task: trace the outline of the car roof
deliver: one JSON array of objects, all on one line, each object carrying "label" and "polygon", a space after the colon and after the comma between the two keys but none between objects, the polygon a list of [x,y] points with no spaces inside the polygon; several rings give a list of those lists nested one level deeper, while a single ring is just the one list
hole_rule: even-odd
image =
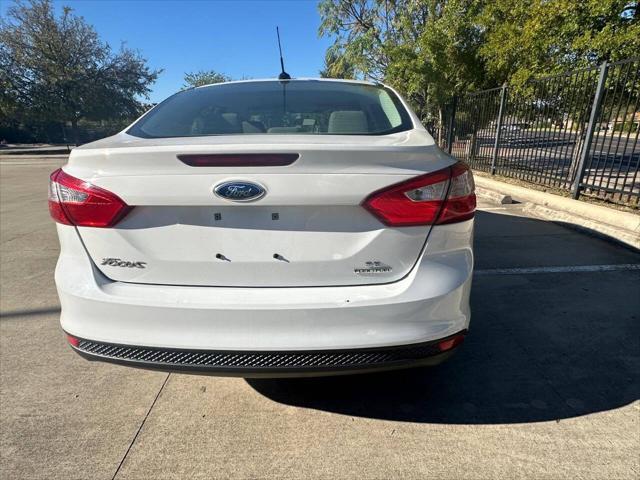
[{"label": "car roof", "polygon": [[248,79],[208,84],[199,86],[193,88],[204,88],[219,85],[223,85],[245,83],[274,82],[303,82],[308,81],[349,83],[356,84],[374,86],[386,86],[381,83],[362,80],[350,79],[318,78],[307,77],[303,77],[299,78],[295,78],[283,80],[276,78]]}]

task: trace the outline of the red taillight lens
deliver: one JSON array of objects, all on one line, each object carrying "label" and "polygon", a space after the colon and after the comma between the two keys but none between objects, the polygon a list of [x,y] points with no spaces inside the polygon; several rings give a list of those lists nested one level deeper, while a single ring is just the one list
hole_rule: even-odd
[{"label": "red taillight lens", "polygon": [[105,228],[113,226],[127,214],[131,208],[117,196],[110,192],[85,181],[66,174],[63,170],[59,169],[51,174],[49,186],[49,209],[52,217],[56,222],[68,225]]},{"label": "red taillight lens", "polygon": [[388,226],[409,226],[453,223],[467,220],[473,217],[476,205],[473,177],[469,168],[460,162],[450,167],[428,174],[420,176],[373,193],[363,202],[363,206]]},{"label": "red taillight lens", "polygon": [[451,183],[448,194],[441,213],[436,224],[446,224],[464,221],[473,218],[475,212],[476,204],[475,187],[472,173],[468,166],[461,163],[457,163],[451,167]]},{"label": "red taillight lens", "polygon": [[458,346],[463,343],[465,337],[465,333],[463,332],[447,339],[443,340],[438,343],[438,347],[441,352],[444,352],[452,349]]}]

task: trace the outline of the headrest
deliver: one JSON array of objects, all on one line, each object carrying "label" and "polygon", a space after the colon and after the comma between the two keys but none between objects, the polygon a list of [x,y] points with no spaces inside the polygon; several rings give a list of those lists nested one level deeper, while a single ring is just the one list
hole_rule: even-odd
[{"label": "headrest", "polygon": [[301,131],[300,127],[294,126],[292,127],[273,127],[269,128],[267,132],[270,133],[292,133],[299,132]]},{"label": "headrest", "polygon": [[330,114],[328,125],[328,133],[368,133],[368,125],[365,113],[362,111],[335,111]]}]

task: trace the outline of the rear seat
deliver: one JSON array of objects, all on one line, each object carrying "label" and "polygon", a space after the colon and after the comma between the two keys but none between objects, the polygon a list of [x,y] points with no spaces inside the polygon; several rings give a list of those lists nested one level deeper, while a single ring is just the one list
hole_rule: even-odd
[{"label": "rear seat", "polygon": [[292,133],[301,132],[302,130],[300,126],[295,126],[291,127],[272,127],[267,130],[268,133]]},{"label": "rear seat", "polygon": [[243,133],[265,133],[266,129],[262,123],[258,121],[242,121],[242,129]]},{"label": "rear seat", "polygon": [[328,133],[349,133],[353,134],[360,133],[368,133],[368,124],[366,116],[363,111],[357,111],[335,111],[331,113],[328,123]]},{"label": "rear seat", "polygon": [[191,130],[193,134],[202,134],[206,135],[211,134],[226,134],[241,133],[241,128],[237,113],[221,113],[215,112],[196,119],[193,123]]}]

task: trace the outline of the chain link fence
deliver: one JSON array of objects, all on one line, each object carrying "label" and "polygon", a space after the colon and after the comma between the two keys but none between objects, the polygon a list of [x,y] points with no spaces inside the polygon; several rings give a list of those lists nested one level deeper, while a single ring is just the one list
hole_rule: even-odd
[{"label": "chain link fence", "polygon": [[640,154],[639,134],[640,130],[640,59],[636,58],[533,80],[520,88],[506,87],[492,89],[454,98],[448,108],[442,124],[431,125],[430,130],[442,148],[457,158],[466,161],[475,169],[569,192],[575,198],[586,195],[637,208],[640,201],[640,180],[639,176]]}]

